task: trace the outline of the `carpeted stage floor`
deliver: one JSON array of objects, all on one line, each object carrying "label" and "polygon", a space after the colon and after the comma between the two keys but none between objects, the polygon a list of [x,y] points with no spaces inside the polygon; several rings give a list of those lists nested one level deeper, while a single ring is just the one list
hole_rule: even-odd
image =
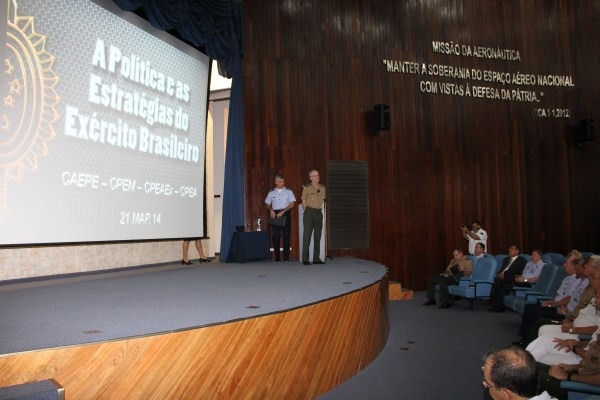
[{"label": "carpeted stage floor", "polygon": [[384,266],[373,262],[352,258],[337,258],[324,265],[305,266],[298,262],[258,262],[243,264],[210,263],[185,266],[178,264],[72,277],[8,283],[0,285],[0,355],[54,347],[67,346],[170,332],[234,321],[301,307],[345,294],[368,286],[384,277],[387,271]]},{"label": "carpeted stage floor", "polygon": [[[337,258],[322,266],[303,266],[300,262],[231,264],[215,262],[190,266],[174,264],[63,278],[16,282],[0,283],[0,355],[10,353],[149,335],[229,322],[301,307],[346,294],[371,285],[386,276],[386,268],[380,264],[353,258]],[[390,303],[390,334],[386,346],[377,358],[351,379],[318,398],[323,400],[378,399],[481,399],[483,392],[481,384],[481,358],[490,348],[506,346],[516,338],[520,315],[510,312],[498,314],[486,312],[486,301],[476,301],[474,310],[468,310],[466,301],[460,301],[450,310],[422,306],[425,297],[423,292],[417,292],[413,301],[394,301]]]}]

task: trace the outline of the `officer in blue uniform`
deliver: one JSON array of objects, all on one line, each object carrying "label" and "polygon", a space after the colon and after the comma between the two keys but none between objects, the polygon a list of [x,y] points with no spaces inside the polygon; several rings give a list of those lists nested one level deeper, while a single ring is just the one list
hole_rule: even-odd
[{"label": "officer in blue uniform", "polygon": [[275,182],[276,186],[273,190],[269,192],[265,200],[266,206],[270,213],[271,218],[280,217],[285,216],[285,224],[283,227],[271,225],[273,247],[276,261],[280,261],[280,239],[283,234],[283,261],[289,261],[291,225],[291,218],[290,211],[295,205],[296,199],[292,191],[286,188],[283,175],[278,174],[275,178]]}]

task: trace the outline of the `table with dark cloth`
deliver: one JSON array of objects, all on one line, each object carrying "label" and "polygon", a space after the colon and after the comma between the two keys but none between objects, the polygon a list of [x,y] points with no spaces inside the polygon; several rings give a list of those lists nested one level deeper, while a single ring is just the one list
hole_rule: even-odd
[{"label": "table with dark cloth", "polygon": [[231,241],[227,262],[238,262],[242,263],[250,261],[263,261],[271,258],[270,249],[270,242],[269,233],[266,231],[254,231],[252,232],[234,232]]}]

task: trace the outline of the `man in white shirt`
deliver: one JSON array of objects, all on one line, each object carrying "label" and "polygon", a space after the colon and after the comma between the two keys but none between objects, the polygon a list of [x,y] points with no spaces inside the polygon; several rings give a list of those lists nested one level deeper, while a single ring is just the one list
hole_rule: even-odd
[{"label": "man in white shirt", "polygon": [[280,239],[283,235],[283,261],[289,261],[290,249],[291,223],[291,216],[290,211],[295,205],[296,199],[293,193],[290,189],[286,188],[283,175],[277,174],[275,178],[275,182],[276,186],[273,190],[269,192],[265,200],[266,207],[269,211],[271,218],[285,218],[283,227],[271,225],[273,247],[276,261],[280,261]]},{"label": "man in white shirt", "polygon": [[[579,251],[574,250],[569,253],[564,264],[564,268],[567,275],[563,280],[553,299],[547,300],[541,303],[531,303],[525,305],[519,330],[519,335],[523,338],[518,342],[513,342],[513,344],[525,347],[537,336],[537,331],[531,332],[534,325],[539,318],[546,318],[562,320],[567,312],[573,312],[578,305],[583,292],[590,282],[585,275],[583,266],[585,261]],[[525,338],[534,336],[530,341]]]},{"label": "man in white shirt", "polygon": [[527,263],[521,275],[515,277],[515,281],[518,285],[523,286],[531,286],[531,284],[537,282],[544,266],[546,265],[542,258],[543,258],[543,252],[538,249],[534,249],[531,254],[531,261]]},{"label": "man in white shirt", "polygon": [[[596,341],[600,333],[600,303],[593,300],[583,309],[570,327],[557,325],[544,325],[539,330],[539,337],[528,345],[527,349],[534,357],[539,362],[550,365],[567,364],[576,364],[580,362],[582,357],[586,354],[587,350],[586,344],[579,342],[579,335],[592,335],[592,341]],[[595,272],[594,277],[590,280],[590,284],[595,290],[597,299],[600,292],[600,272]],[[593,255],[588,262],[596,265],[600,265],[600,256]]]},{"label": "man in white shirt", "polygon": [[473,221],[471,226],[471,230],[468,229],[467,225],[464,224],[460,227],[464,238],[468,240],[468,250],[470,255],[475,255],[475,244],[479,242],[484,244],[485,248],[488,248],[489,253],[489,247],[487,244],[488,236],[486,231],[482,229],[479,221]]}]

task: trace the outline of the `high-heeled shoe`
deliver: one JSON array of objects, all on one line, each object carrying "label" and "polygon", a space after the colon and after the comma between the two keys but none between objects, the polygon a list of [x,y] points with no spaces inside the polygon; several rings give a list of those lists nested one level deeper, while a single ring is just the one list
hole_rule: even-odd
[{"label": "high-heeled shoe", "polygon": [[200,258],[199,261],[201,263],[208,263],[211,261],[208,259],[204,258]]},{"label": "high-heeled shoe", "polygon": [[191,265],[194,264],[190,261],[181,260],[181,263],[184,265]]}]

